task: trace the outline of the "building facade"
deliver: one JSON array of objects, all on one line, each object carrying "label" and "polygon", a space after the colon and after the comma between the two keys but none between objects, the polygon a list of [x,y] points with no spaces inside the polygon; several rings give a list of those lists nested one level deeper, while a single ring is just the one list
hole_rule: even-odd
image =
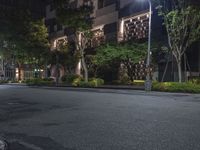
[{"label": "building facade", "polygon": [[[94,0],[92,1],[94,8],[93,14],[90,16],[95,19],[93,21],[92,31],[94,35],[90,43],[90,47],[95,48],[106,42],[112,42],[110,41],[121,42],[128,41],[136,39],[147,39],[148,35],[149,23],[149,7],[147,2],[142,2],[130,0]],[[50,37],[52,47],[52,51],[56,47],[56,43],[60,40],[65,39],[69,39],[69,35],[68,30],[63,27],[56,22],[55,15],[55,11],[51,0],[50,0],[46,8],[46,22]],[[73,5],[79,6],[84,3],[84,0],[72,0]],[[79,63],[76,70],[76,73],[80,74],[81,64]]]},{"label": "building facade", "polygon": [[[114,41],[119,42],[124,42],[132,40],[147,40],[148,35],[149,23],[149,6],[147,1],[129,0],[92,0],[94,7],[93,15],[92,13],[90,17],[94,18],[93,23],[92,31],[94,32],[94,36],[91,41],[90,45],[93,49],[106,42]],[[37,16],[45,17],[46,25],[48,29],[52,52],[56,47],[57,43],[61,40],[68,41],[73,33],[69,30],[61,25],[56,21],[55,9],[53,4],[53,0],[20,0],[22,1],[14,0],[0,0],[0,6],[1,10],[11,7],[16,7],[28,8]],[[187,59],[186,63],[182,67],[184,72],[186,70],[188,77],[196,76],[200,76],[200,47],[199,42],[196,42],[188,51],[185,59]],[[161,80],[166,68],[166,64],[168,64],[166,75],[164,81],[177,81],[177,71],[175,59],[171,56],[169,60],[165,56],[159,55],[157,58],[157,65],[156,70],[160,73],[154,78],[160,80]],[[166,32],[162,24],[162,19],[158,17],[155,9],[153,9],[152,16],[152,39],[159,42],[163,40],[167,46]],[[71,4],[77,7],[83,4],[86,0],[71,0]],[[82,64],[78,63],[76,71],[79,75],[80,73],[81,65]],[[50,69],[53,70],[50,75],[55,76],[55,66],[51,66]],[[64,74],[63,70],[60,71],[60,77]],[[1,70],[5,70],[5,67],[0,67]]]}]

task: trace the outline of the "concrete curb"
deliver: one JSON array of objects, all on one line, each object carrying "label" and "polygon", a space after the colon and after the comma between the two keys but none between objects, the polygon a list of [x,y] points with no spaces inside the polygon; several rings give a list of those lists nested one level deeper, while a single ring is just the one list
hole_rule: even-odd
[{"label": "concrete curb", "polygon": [[115,85],[117,86],[113,85],[108,85],[97,87],[78,87],[65,85],[51,86],[38,86],[40,85],[33,86],[29,86],[25,84],[11,83],[10,85],[9,83],[7,85],[23,86],[32,87],[43,87],[58,88],[67,88],[82,89],[109,89],[124,90],[144,90],[144,86],[121,86]]}]

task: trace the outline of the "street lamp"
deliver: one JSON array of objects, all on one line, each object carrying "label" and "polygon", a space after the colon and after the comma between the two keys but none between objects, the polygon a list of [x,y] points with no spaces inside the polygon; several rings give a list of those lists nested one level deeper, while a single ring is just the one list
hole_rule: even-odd
[{"label": "street lamp", "polygon": [[146,66],[147,68],[147,72],[145,84],[145,90],[147,91],[151,91],[152,86],[152,82],[150,78],[150,65],[151,49],[151,28],[152,22],[151,24],[152,20],[152,5],[151,0],[147,0],[149,4],[149,27],[148,42],[148,49],[147,58],[147,62]]},{"label": "street lamp", "polygon": [[[151,49],[151,33],[152,17],[152,5],[151,0],[147,0],[149,4],[149,27],[148,40],[148,44],[147,59],[146,65],[147,71],[145,85],[145,91],[151,91],[152,86],[152,82],[150,78],[150,65]],[[141,0],[143,1],[145,0]]]}]

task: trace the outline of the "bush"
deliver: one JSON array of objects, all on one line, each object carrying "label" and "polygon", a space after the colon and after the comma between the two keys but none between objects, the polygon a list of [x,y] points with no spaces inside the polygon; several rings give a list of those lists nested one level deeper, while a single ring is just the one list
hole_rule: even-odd
[{"label": "bush", "polygon": [[72,84],[75,79],[80,78],[82,78],[78,75],[74,74],[68,74],[61,77],[62,82],[69,84]]},{"label": "bush", "polygon": [[8,83],[8,81],[4,80],[0,80],[0,84]]},{"label": "bush", "polygon": [[104,84],[104,80],[99,78],[93,78],[89,79],[89,82],[90,86],[95,87],[96,87],[100,86]]},{"label": "bush", "polygon": [[88,80],[90,81],[86,82],[82,79],[84,78],[78,78],[74,80],[72,84],[73,86],[88,87],[98,87],[104,84],[104,80],[99,78],[92,78]]},{"label": "bush", "polygon": [[189,82],[182,83],[174,82],[163,82],[161,83],[157,82],[153,82],[153,90],[158,91],[173,92],[178,92],[193,93],[200,93],[200,85]]},{"label": "bush", "polygon": [[120,81],[120,84],[125,85],[130,85],[131,83],[131,81],[129,77],[127,76],[123,76]]},{"label": "bush", "polygon": [[31,86],[36,85],[53,85],[54,84],[54,80],[51,78],[43,78],[45,79],[37,78],[32,78],[34,79],[29,79],[25,81],[26,84]]},{"label": "bush", "polygon": [[80,87],[92,87],[90,83],[91,82],[80,81],[79,86]]},{"label": "bush", "polygon": [[83,80],[83,78],[81,77],[77,77],[79,78],[75,78],[71,84],[73,85],[71,86],[80,86],[80,84]]},{"label": "bush", "polygon": [[132,83],[130,79],[128,78],[130,77],[125,76],[123,77],[119,80],[113,80],[112,83],[114,85],[131,85]]},{"label": "bush", "polygon": [[54,79],[52,78],[45,78],[41,80],[45,81],[54,81]]},{"label": "bush", "polygon": [[199,84],[200,86],[200,77],[195,77],[193,78],[188,81],[194,84]]}]

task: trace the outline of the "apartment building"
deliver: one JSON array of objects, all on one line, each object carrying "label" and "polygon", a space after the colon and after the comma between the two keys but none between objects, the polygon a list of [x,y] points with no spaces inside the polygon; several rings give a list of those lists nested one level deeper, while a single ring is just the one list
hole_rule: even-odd
[{"label": "apartment building", "polygon": [[93,13],[95,20],[94,18],[93,31],[98,33],[96,34],[95,34],[97,39],[103,39],[106,41],[119,41],[117,42],[127,41],[133,39],[140,39],[147,38],[148,29],[148,25],[149,15],[148,6],[146,3],[142,3],[131,0],[98,0],[100,1],[95,0],[94,3],[95,8],[94,15]]},{"label": "apartment building", "polygon": [[[92,30],[94,32],[94,36],[90,44],[92,48],[94,48],[106,42],[111,41],[115,41],[122,42],[131,40],[140,39],[146,40],[148,36],[149,8],[148,1],[128,0],[92,0],[94,7],[94,11],[91,15],[94,19]],[[20,0],[22,1],[14,0],[0,0],[0,6],[1,10],[5,9],[9,7],[14,7],[19,6],[25,8],[30,8],[33,13],[37,16],[42,16],[46,18],[46,23],[48,30],[49,34],[49,38],[52,46],[50,50],[54,50],[58,41],[63,39],[67,41],[73,33],[69,30],[56,22],[54,5],[52,4],[52,0]],[[187,54],[187,62],[186,69],[188,72],[188,76],[200,76],[200,46],[198,41],[190,49]],[[153,15],[152,28],[152,37],[158,41],[166,41],[166,34],[164,29],[162,26],[162,20],[157,15],[156,10],[153,10],[152,15]],[[176,80],[176,64],[172,57],[170,60],[165,80],[167,81],[172,80]],[[158,56],[158,70],[159,74],[157,78],[161,80],[166,64],[166,58]],[[71,0],[72,5],[77,6],[83,4],[84,0]],[[80,73],[81,64],[79,63],[77,67],[78,72]],[[65,73],[62,70],[60,73],[62,75]],[[55,66],[54,69],[50,68],[55,71]],[[50,74],[54,74],[53,72]],[[182,67],[185,68],[185,66]]]},{"label": "apartment building", "polygon": [[[94,46],[97,46],[99,42],[104,40],[107,41],[113,40],[118,41],[129,40],[132,38],[145,38],[147,37],[148,29],[148,16],[149,18],[148,4],[143,2],[144,3],[138,2],[140,1],[126,0],[93,0],[94,9],[94,13],[90,15],[94,18],[94,22],[92,30],[95,34],[94,42]],[[66,29],[64,29],[61,25],[57,24],[55,17],[55,11],[53,8],[53,4],[52,6],[51,1],[50,0],[46,8],[46,21],[48,29],[51,39],[55,40],[68,34]],[[74,0],[76,1],[72,1],[75,5],[79,5],[85,1],[83,0]]]},{"label": "apartment building", "polygon": [[[129,40],[133,38],[139,39],[147,37],[148,29],[148,17],[149,19],[148,3],[131,0],[93,0],[94,13],[90,16],[94,18],[94,22],[92,30],[95,36],[93,40],[93,47],[98,46],[101,42],[106,41],[114,40],[115,41],[120,41]],[[55,17],[55,11],[53,8],[52,1],[50,0],[46,8],[46,22],[50,36],[53,41],[60,38],[66,36],[64,35],[70,34],[67,30],[57,23]],[[74,0],[72,5],[79,5],[85,1],[83,0]]]},{"label": "apartment building", "polygon": [[45,9],[44,9],[46,4],[46,0],[1,0],[0,3],[0,10],[3,11],[7,9],[20,8],[26,10],[26,9],[30,10],[33,16],[36,17],[43,17],[45,14]]},{"label": "apartment building", "polygon": [[[123,42],[124,41],[128,41],[132,39],[146,39],[148,36],[148,26],[149,16],[148,3],[144,2],[137,1],[131,0],[92,0],[94,8],[93,14],[91,14],[92,19],[94,17],[92,29],[94,36],[90,43],[90,50],[106,42],[113,41]],[[46,9],[46,22],[50,37],[52,47],[52,51],[56,47],[56,43],[60,40],[64,39],[69,40],[69,36],[71,35],[70,31],[57,23],[55,17],[55,11],[52,4],[52,0],[49,0]],[[72,0],[72,5],[78,6],[83,4],[84,0]],[[80,72],[81,64],[79,63],[76,70],[79,75]]]}]

